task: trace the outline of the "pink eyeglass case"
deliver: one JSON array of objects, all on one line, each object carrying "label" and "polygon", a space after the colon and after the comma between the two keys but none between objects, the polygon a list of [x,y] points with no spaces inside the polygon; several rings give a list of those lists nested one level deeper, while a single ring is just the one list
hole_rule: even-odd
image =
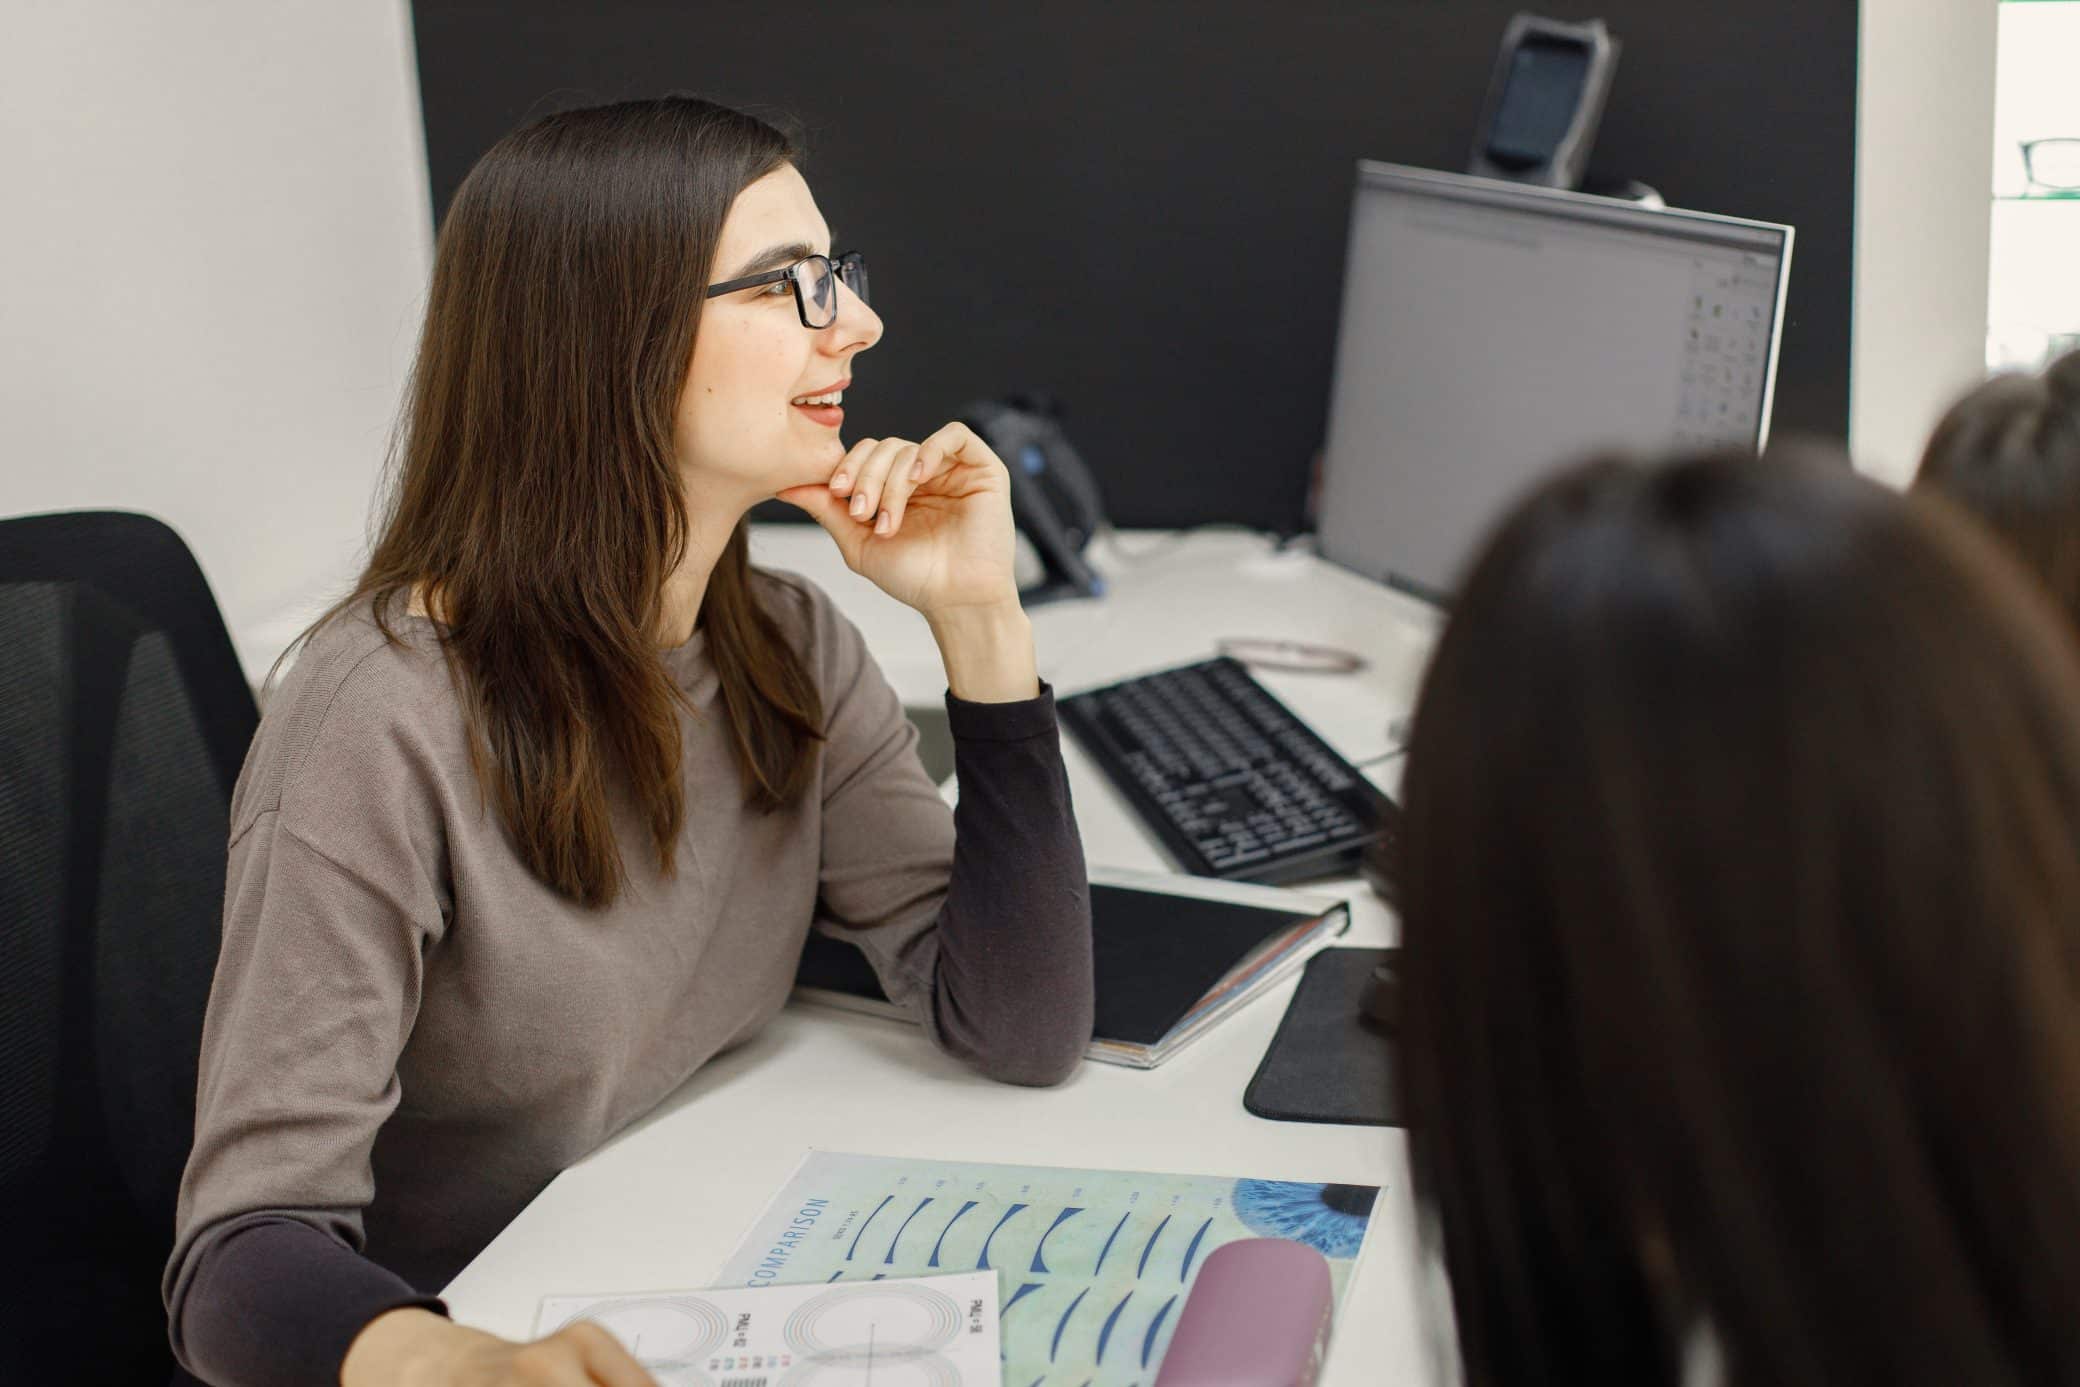
[{"label": "pink eyeglass case", "polygon": [[1153,1387],[1310,1387],[1319,1371],[1331,1324],[1333,1298],[1328,1261],[1310,1246],[1280,1238],[1259,1238],[1227,1243],[1208,1256],[1187,1299]]}]

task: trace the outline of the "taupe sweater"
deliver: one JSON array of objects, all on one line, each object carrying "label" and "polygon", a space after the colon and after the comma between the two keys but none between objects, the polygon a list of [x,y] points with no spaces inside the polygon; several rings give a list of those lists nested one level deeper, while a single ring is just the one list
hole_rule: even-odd
[{"label": "taupe sweater", "polygon": [[1072,1069],[1092,1029],[1088,895],[1049,694],[1011,705],[948,701],[962,790],[958,813],[945,807],[914,754],[915,733],[854,627],[803,579],[758,573],[758,595],[809,663],[827,720],[814,782],[797,808],[761,815],[747,811],[703,635],[662,655],[695,710],[683,718],[686,813],[675,877],[663,877],[632,813],[617,807],[627,886],[604,911],[576,906],[529,875],[472,774],[460,705],[430,621],[401,615],[402,648],[387,644],[367,616],[336,620],[313,639],[269,705],[234,795],[223,942],[203,1039],[197,1126],[164,1287],[176,1356],[202,1379],[225,1384],[336,1380],[340,1356],[369,1317],[439,1289],[557,1173],[664,1099],[708,1059],[750,1037],[782,1007],[812,925],[860,945],[888,991],[942,1048],[1011,1083],[1053,1083]]}]

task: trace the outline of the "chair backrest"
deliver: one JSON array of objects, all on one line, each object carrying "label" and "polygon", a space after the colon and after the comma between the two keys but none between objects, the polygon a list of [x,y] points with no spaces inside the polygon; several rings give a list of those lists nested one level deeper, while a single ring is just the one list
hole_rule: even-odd
[{"label": "chair backrest", "polygon": [[81,513],[0,520],[0,1246],[0,1289],[10,1308],[0,1319],[0,1379],[165,1383],[171,1369],[157,1279],[171,1245],[174,1200],[192,1134],[199,1034],[220,936],[229,801],[258,713],[208,585],[182,541],[161,522],[129,513]]}]

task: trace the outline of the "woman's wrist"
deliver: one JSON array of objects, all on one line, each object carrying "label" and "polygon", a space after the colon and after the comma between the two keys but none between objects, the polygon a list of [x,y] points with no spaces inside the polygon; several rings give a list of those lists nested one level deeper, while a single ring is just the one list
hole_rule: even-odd
[{"label": "woman's wrist", "polygon": [[341,1387],[404,1387],[408,1384],[437,1383],[443,1379],[442,1365],[457,1349],[461,1340],[475,1335],[442,1316],[420,1307],[403,1307],[378,1314],[356,1335],[342,1361],[340,1375]]},{"label": "woman's wrist", "polygon": [[1038,696],[1039,684],[1030,621],[1014,597],[998,603],[963,606],[925,613],[946,670],[949,689],[955,697],[969,702],[990,703],[1022,701]]}]

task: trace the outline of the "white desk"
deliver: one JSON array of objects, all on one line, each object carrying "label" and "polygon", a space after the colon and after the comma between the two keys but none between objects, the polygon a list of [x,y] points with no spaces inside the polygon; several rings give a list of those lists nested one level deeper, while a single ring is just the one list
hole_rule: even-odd
[{"label": "white desk", "polygon": [[[1381,1184],[1386,1191],[1334,1336],[1323,1387],[1430,1382],[1434,1366],[1407,1198],[1404,1139],[1398,1129],[1282,1123],[1251,1117],[1240,1100],[1294,989],[1290,980],[1153,1072],[1089,1064],[1056,1090],[1026,1090],[991,1084],[931,1050],[915,1027],[793,1004],[758,1039],[704,1068],[658,1111],[560,1176],[443,1291],[456,1320],[515,1338],[527,1335],[543,1294],[705,1286],[807,1148],[906,1156]],[[1208,655],[1219,636],[1275,636],[1363,651],[1374,663],[1359,675],[1259,674],[1262,681],[1353,762],[1387,749],[1386,722],[1407,711],[1437,620],[1427,608],[1301,553],[1274,554],[1265,538],[1240,532],[1208,531],[1181,535],[1131,534],[1102,544],[1095,559],[1112,586],[1105,600],[1044,605],[1032,613],[1041,672],[1061,693]],[[858,625],[906,705],[938,705],[944,674],[923,619],[849,573],[820,529],[763,527],[753,537],[755,561],[810,575]],[[1158,847],[1099,772],[1065,735],[1064,748],[1086,853],[1093,865],[1170,870]],[[1356,880],[1305,888],[1353,899],[1352,946],[1392,943],[1394,920]],[[1399,760],[1380,769],[1389,786]]]}]

